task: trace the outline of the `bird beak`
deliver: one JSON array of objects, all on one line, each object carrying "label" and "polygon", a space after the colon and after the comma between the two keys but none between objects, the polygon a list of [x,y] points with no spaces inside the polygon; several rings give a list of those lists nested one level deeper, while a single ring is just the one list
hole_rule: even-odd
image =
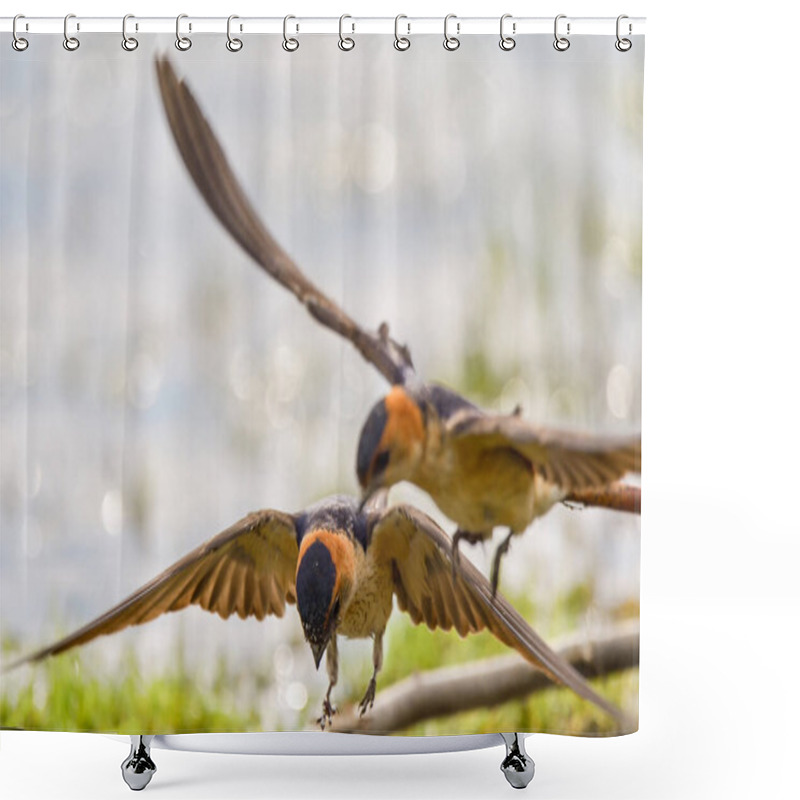
[{"label": "bird beak", "polygon": [[361,502],[359,506],[359,513],[363,513],[365,509],[369,506],[371,511],[379,511],[387,508],[389,489],[381,484],[375,484],[371,487],[364,491]]},{"label": "bird beak", "polygon": [[320,644],[312,644],[310,645],[313,655],[316,669],[318,670],[321,661],[324,653],[327,647],[327,641]]},{"label": "bird beak", "polygon": [[379,487],[373,486],[368,487],[363,491],[361,501],[358,509],[359,513],[363,513],[364,509],[370,500],[375,494],[378,490]]}]

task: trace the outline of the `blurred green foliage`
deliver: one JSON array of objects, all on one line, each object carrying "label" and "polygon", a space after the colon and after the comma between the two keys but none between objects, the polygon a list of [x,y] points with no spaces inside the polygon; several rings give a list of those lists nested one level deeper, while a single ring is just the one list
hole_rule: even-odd
[{"label": "blurred green foliage", "polygon": [[210,693],[197,686],[180,658],[169,671],[149,679],[141,675],[133,652],[125,656],[121,669],[111,678],[99,678],[83,666],[80,654],[70,654],[52,658],[32,668],[30,679],[13,695],[4,686],[0,699],[0,727],[33,730],[114,732],[124,734],[176,732],[214,732],[259,730],[259,718],[254,710],[244,713],[231,709],[224,694]]}]

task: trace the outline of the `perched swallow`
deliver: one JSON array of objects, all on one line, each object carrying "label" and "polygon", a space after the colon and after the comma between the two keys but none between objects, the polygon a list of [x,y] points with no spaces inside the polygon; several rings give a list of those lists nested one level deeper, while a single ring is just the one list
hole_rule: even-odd
[{"label": "perched swallow", "polygon": [[492,589],[497,590],[500,562],[509,546],[512,535],[522,533],[536,517],[541,516],[572,491],[604,486],[630,472],[641,471],[641,437],[605,437],[542,428],[525,421],[518,413],[499,415],[484,412],[453,391],[434,384],[416,388],[396,386],[373,407],[361,431],[357,454],[357,473],[365,501],[378,489],[406,480],[428,492],[441,510],[459,526],[453,537],[455,560],[461,539],[474,543],[491,537],[495,526],[507,527],[510,531],[495,553],[491,576]]},{"label": "perched swallow", "polygon": [[304,634],[318,667],[326,650],[329,684],[319,722],[323,730],[335,712],[330,696],[338,677],[337,637],[373,638],[373,673],[359,707],[362,715],[372,706],[383,657],[382,638],[393,608],[393,596],[416,625],[424,621],[429,628],[456,629],[461,637],[486,629],[549,676],[621,721],[624,717],[615,706],[600,696],[569,663],[552,650],[501,595],[494,597],[486,578],[467,561],[456,574],[451,567],[452,545],[448,536],[425,514],[409,506],[365,510],[356,498],[337,496],[322,501],[295,515],[273,510],[256,511],[207,541],[107,612],[61,640],[5,667],[4,672],[28,662],[36,662],[97,638],[195,604],[226,619],[233,613],[246,617],[282,616],[287,603],[296,603]]}]

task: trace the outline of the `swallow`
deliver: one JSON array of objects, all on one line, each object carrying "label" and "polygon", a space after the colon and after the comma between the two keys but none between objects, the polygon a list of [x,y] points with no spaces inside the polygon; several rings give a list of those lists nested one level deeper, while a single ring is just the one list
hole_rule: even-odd
[{"label": "swallow", "polygon": [[150,621],[165,613],[197,605],[226,619],[233,614],[263,620],[267,615],[283,616],[287,604],[295,604],[317,670],[325,653],[329,684],[318,723],[323,730],[336,712],[330,697],[338,678],[338,636],[373,639],[373,673],[359,707],[362,716],[372,706],[383,659],[383,637],[393,609],[393,598],[414,624],[424,623],[431,629],[455,630],[463,637],[486,629],[555,681],[564,685],[618,719],[625,720],[621,711],[594,691],[581,674],[544,642],[503,596],[494,596],[486,578],[467,561],[456,574],[452,569],[452,541],[432,519],[407,504],[386,508],[364,507],[356,497],[333,496],[293,515],[270,509],[252,513],[192,551],[108,611],[66,637],[4,667],[3,672],[53,656],[102,636]]},{"label": "swallow", "polygon": [[461,539],[473,543],[490,539],[496,526],[508,528],[509,533],[496,550],[491,571],[491,588],[497,589],[501,559],[508,550],[512,536],[523,533],[532,521],[566,498],[571,491],[601,487],[641,468],[641,437],[606,437],[539,427],[522,418],[518,409],[508,416],[486,413],[450,389],[431,384],[416,387],[396,385],[372,408],[362,428],[357,449],[356,470],[365,501],[377,490],[402,481],[410,481],[428,493],[443,513],[459,526],[453,537],[454,565],[458,560],[458,547]]}]

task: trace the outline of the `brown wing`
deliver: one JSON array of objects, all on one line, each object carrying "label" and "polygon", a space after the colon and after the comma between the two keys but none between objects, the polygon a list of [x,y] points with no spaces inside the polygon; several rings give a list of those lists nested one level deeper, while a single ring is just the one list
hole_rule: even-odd
[{"label": "brown wing", "polygon": [[242,619],[252,615],[260,620],[269,614],[283,616],[286,602],[295,603],[295,576],[298,548],[294,516],[277,511],[266,510],[252,513],[195,549],[110,610],[67,637],[5,667],[6,671],[27,662],[36,661],[90,641],[97,637],[150,621],[165,613],[182,609],[193,604],[226,618],[236,612]]},{"label": "brown wing", "polygon": [[551,649],[500,593],[493,597],[490,582],[462,555],[454,574],[451,539],[431,518],[410,506],[400,505],[371,516],[370,553],[379,563],[390,563],[399,607],[408,613],[414,623],[425,622],[429,628],[456,629],[461,636],[487,629],[502,642],[512,648],[554,680],[563,684],[618,719],[624,718],[622,712],[595,692],[582,676],[566,661]]},{"label": "brown wing", "polygon": [[553,430],[535,426],[517,416],[495,416],[471,413],[463,413],[454,416],[447,424],[450,434],[459,439],[472,438],[479,447],[510,447],[522,454],[545,479],[570,491],[604,486],[619,479],[627,472],[641,472],[641,436],[622,437],[598,436],[575,432]]},{"label": "brown wing", "polygon": [[253,208],[227,161],[224,151],[191,92],[183,81],[179,81],[167,58],[158,58],[156,63],[160,92],[173,136],[186,166],[196,186],[217,218],[244,250],[271,276],[296,296],[319,322],[352,342],[366,360],[371,363],[392,383],[404,383],[413,372],[409,352],[383,332],[372,333],[363,329],[309,280],[268,231]]}]

